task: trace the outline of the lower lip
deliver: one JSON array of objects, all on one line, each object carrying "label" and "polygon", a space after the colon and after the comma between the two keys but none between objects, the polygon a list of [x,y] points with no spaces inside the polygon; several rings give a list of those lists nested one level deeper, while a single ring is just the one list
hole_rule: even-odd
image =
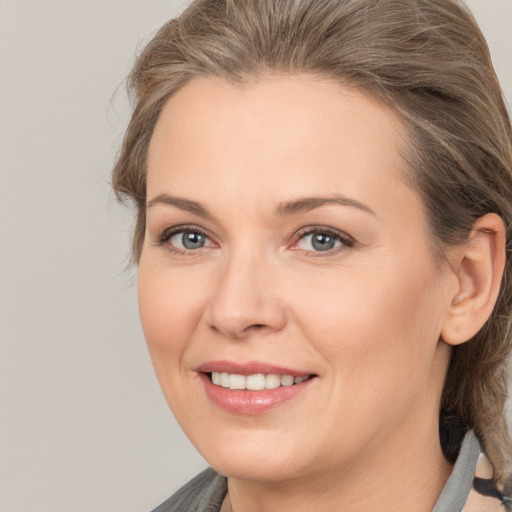
[{"label": "lower lip", "polygon": [[314,379],[313,377],[299,384],[295,384],[291,386],[283,386],[273,389],[267,389],[258,391],[240,390],[232,390],[213,384],[208,375],[200,372],[199,376],[204,387],[207,396],[215,405],[228,412],[246,415],[255,415],[262,414],[273,409],[294,398],[307,389]]}]

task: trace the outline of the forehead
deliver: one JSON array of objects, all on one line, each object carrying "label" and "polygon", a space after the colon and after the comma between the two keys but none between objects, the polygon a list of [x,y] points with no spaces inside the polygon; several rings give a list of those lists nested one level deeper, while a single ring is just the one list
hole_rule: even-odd
[{"label": "forehead", "polygon": [[400,156],[405,130],[397,114],[367,93],[308,75],[271,75],[251,84],[236,85],[216,77],[195,78],[172,95],[163,108],[150,143],[148,158],[148,195],[163,192],[162,188],[179,189],[179,193],[210,198],[213,192],[221,195],[236,190],[244,202],[251,194],[279,192],[291,196],[318,194],[334,191],[348,195],[359,195],[358,199],[380,192],[384,181],[401,181],[403,162]]}]

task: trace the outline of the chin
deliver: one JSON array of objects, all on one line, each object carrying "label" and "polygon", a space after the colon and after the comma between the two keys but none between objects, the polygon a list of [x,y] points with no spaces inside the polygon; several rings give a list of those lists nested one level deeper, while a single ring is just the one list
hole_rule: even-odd
[{"label": "chin", "polygon": [[[246,431],[240,433],[225,431],[221,434],[207,438],[202,438],[201,442],[192,441],[205,460],[219,473],[228,477],[246,481],[275,482],[291,480],[309,473],[318,464],[308,458],[308,453],[315,453],[301,442],[297,436],[290,435],[290,431],[270,432],[264,432]],[[301,444],[303,449],[297,450]]]},{"label": "chin", "polygon": [[273,482],[275,483],[294,479],[304,474],[295,463],[291,463],[289,459],[283,460],[276,460],[270,457],[261,456],[256,459],[248,459],[244,457],[232,456],[227,455],[207,462],[219,473],[227,477],[245,481],[264,482],[269,483]]}]

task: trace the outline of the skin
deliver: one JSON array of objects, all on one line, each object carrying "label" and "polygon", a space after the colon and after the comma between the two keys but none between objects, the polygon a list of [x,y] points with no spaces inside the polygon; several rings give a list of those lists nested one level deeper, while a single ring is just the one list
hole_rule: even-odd
[{"label": "skin", "polygon": [[[440,338],[460,294],[460,280],[454,265],[438,270],[427,233],[425,214],[418,194],[403,182],[400,153],[405,128],[393,112],[365,93],[308,76],[270,75],[250,85],[236,86],[215,77],[195,79],[179,90],[166,102],[151,140],[148,159],[148,202],[164,194],[197,202],[211,214],[207,217],[160,201],[148,204],[147,227],[139,268],[138,288],[141,320],[156,373],[165,396],[180,425],[202,455],[220,473],[228,476],[230,500],[234,511],[430,511],[452,469],[441,454],[438,432],[438,407],[450,349]],[[222,359],[241,363],[256,360],[306,371],[317,376],[299,396],[264,414],[251,416],[226,412],[208,401],[195,369],[203,362]],[[329,252],[314,251],[310,237],[299,238],[307,226],[333,229],[354,240],[353,245],[340,242]],[[280,204],[308,197],[331,197],[335,195],[350,198],[368,208],[330,203],[280,216],[274,212]],[[181,224],[207,233],[205,247],[183,252],[179,235],[162,242],[163,232]],[[461,261],[459,252],[451,260]]]}]

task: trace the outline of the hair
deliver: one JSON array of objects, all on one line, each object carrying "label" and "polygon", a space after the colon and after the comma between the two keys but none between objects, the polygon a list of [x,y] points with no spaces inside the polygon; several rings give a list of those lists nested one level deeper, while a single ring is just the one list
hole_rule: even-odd
[{"label": "hair", "polygon": [[[240,84],[251,83],[271,73],[307,74],[364,90],[386,104],[400,116],[407,129],[407,142],[403,157],[408,169],[407,180],[424,202],[434,249],[440,260],[448,247],[465,241],[478,218],[489,212],[497,213],[505,222],[507,241],[506,267],[497,303],[489,320],[473,339],[453,348],[441,401],[443,423],[463,425],[463,430],[474,429],[493,467],[495,483],[505,492],[511,492],[511,445],[505,415],[507,394],[508,358],[512,342],[512,133],[510,119],[485,40],[469,10],[459,0],[196,0],[177,18],[166,23],[140,53],[128,78],[128,88],[134,102],[134,109],[113,172],[113,186],[119,200],[132,199],[137,211],[133,240],[133,261],[138,262],[144,241],[146,205],[146,164],[149,142],[163,106],[172,93],[196,77],[215,76]],[[458,451],[442,436],[446,456],[453,461]]]}]

